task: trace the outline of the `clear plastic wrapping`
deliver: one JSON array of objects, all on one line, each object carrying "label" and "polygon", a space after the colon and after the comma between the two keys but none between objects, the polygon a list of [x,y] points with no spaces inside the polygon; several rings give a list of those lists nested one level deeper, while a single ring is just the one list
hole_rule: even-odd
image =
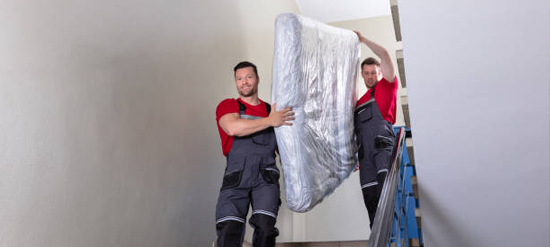
[{"label": "clear plastic wrapping", "polygon": [[297,212],[306,212],[319,203],[347,178],[357,163],[356,158],[356,146],[354,140],[353,113],[356,100],[355,86],[360,55],[360,46],[356,34],[349,30],[333,27],[306,17],[293,14],[282,14],[277,17],[275,29],[275,46],[273,72],[272,102],[277,103],[277,110],[287,107],[292,107],[296,118],[291,126],[282,126],[275,129],[284,175],[286,198],[288,208]]}]

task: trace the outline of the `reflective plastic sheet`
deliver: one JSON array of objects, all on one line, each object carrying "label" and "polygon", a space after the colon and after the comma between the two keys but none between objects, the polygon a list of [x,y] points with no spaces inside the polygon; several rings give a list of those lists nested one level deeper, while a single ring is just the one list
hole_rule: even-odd
[{"label": "reflective plastic sheet", "polygon": [[356,34],[349,30],[333,27],[306,17],[293,14],[282,14],[277,17],[275,29],[275,46],[273,72],[272,102],[276,103],[277,110],[292,106],[296,118],[291,126],[282,126],[275,129],[284,176],[287,207],[295,212],[306,212],[319,203],[347,178],[357,163],[356,158],[356,147],[354,139],[353,113],[356,100],[355,85],[360,55],[360,46]]}]

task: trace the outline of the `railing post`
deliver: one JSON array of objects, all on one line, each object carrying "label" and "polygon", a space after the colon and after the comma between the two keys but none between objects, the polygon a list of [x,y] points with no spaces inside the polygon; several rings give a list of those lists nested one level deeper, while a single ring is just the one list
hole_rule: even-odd
[{"label": "railing post", "polygon": [[[376,215],[374,221],[370,239],[367,246],[370,247],[386,247],[390,238],[392,224],[394,219],[394,208],[399,177],[405,138],[405,128],[400,128],[399,132],[396,138],[396,143],[393,154],[392,165],[389,173],[384,183]],[[400,226],[398,225],[397,234],[400,234]],[[396,241],[401,241],[401,239],[397,237]]]}]

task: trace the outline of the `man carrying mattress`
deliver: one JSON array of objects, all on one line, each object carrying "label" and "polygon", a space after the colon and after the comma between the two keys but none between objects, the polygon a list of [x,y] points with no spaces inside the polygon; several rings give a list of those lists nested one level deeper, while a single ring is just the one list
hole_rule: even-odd
[{"label": "man carrying mattress", "polygon": [[277,145],[273,128],[283,125],[292,125],[289,121],[294,120],[292,109],[288,107],[277,112],[274,103],[272,111],[269,104],[258,98],[258,89],[259,79],[256,66],[249,62],[241,62],[234,67],[235,81],[240,98],[234,99],[225,99],[218,106],[216,110],[216,118],[222,145],[223,153],[227,158],[227,164],[216,208],[217,247],[241,247],[243,242],[246,218],[250,204],[253,210],[249,223],[254,227],[253,242],[253,247],[275,247],[275,238],[279,234],[275,224],[280,204],[279,171],[275,162],[275,153]]},{"label": "man carrying mattress", "polygon": [[392,126],[395,122],[396,110],[396,95],[398,87],[398,82],[390,56],[387,50],[381,46],[363,37],[359,32],[355,31],[358,36],[360,42],[368,46],[381,60],[379,63],[375,58],[370,57],[364,60],[361,65],[361,74],[366,86],[369,90],[360,98],[356,105],[354,120],[359,161],[360,179],[364,202],[368,211],[370,222],[370,227],[372,228],[378,204],[385,179],[391,165],[391,156],[395,137]]}]

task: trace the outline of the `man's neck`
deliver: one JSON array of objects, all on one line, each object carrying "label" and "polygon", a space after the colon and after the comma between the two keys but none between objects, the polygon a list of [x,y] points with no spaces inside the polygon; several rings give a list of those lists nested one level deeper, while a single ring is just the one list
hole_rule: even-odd
[{"label": "man's neck", "polygon": [[256,95],[248,96],[250,97],[245,97],[241,96],[240,99],[250,105],[254,105],[253,106],[260,104],[260,101],[257,94]]}]

